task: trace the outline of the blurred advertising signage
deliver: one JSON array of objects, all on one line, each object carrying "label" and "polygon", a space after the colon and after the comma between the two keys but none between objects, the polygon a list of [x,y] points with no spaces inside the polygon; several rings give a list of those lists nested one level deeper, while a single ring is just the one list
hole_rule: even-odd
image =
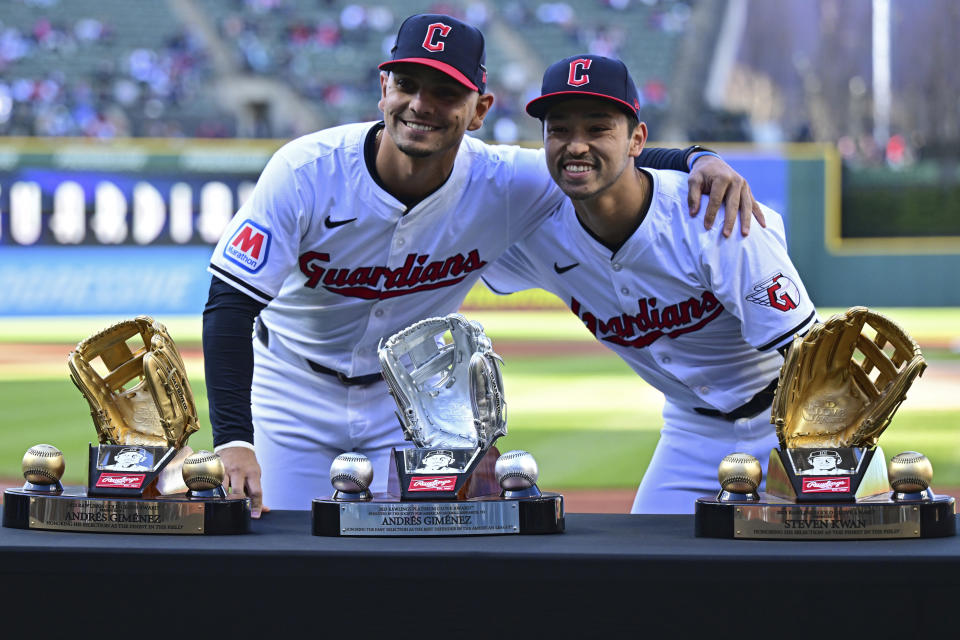
[{"label": "blurred advertising signage", "polygon": [[259,174],[278,143],[254,141],[177,141],[167,140],[113,143],[60,142],[44,139],[7,139],[0,141],[0,246],[159,245],[215,244],[223,228],[251,192]]},{"label": "blurred advertising signage", "polygon": [[133,316],[143,314],[162,316],[173,314],[197,314],[202,311],[210,284],[210,275],[206,270],[213,248],[206,245],[165,246],[128,246],[97,247],[93,246],[54,247],[50,246],[0,247],[0,316],[93,315]]}]

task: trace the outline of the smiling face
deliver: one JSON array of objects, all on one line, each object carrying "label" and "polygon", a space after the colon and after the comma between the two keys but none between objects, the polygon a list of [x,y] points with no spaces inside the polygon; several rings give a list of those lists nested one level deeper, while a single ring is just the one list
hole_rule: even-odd
[{"label": "smiling face", "polygon": [[441,72],[420,64],[398,64],[388,73],[381,73],[381,96],[379,107],[383,112],[387,133],[400,151],[411,157],[420,158],[457,149],[466,130],[478,130],[493,100],[489,94],[481,95]]},{"label": "smiling face", "polygon": [[833,455],[822,455],[813,457],[810,462],[815,470],[820,471],[824,471],[836,469],[838,461]]},{"label": "smiling face", "polygon": [[436,469],[447,467],[453,462],[453,458],[443,454],[435,454],[424,458],[423,463],[425,467]]},{"label": "smiling face", "polygon": [[646,125],[642,122],[632,131],[628,131],[629,121],[623,111],[608,100],[578,97],[558,102],[547,111],[544,121],[544,145],[549,172],[562,191],[573,200],[585,200],[601,195],[625,175],[625,170],[633,165],[633,158],[639,155],[646,137]]},{"label": "smiling face", "polygon": [[131,466],[139,464],[147,457],[142,452],[132,451],[124,451],[115,456],[116,463],[122,466]]}]

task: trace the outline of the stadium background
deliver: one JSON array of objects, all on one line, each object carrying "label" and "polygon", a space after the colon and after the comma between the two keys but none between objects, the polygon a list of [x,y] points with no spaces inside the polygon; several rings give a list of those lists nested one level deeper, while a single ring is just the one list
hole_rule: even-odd
[{"label": "stadium background", "polygon": [[[113,321],[145,312],[167,323],[185,352],[206,429],[191,440],[194,449],[209,443],[198,322],[209,280],[204,269],[220,229],[247,196],[268,156],[288,138],[337,123],[378,118],[376,64],[385,59],[400,20],[417,10],[451,13],[479,25],[487,36],[490,86],[497,103],[478,136],[492,142],[538,145],[539,126],[522,112],[549,61],[583,51],[622,57],[638,84],[654,144],[685,146],[690,140],[715,148],[749,180],[758,198],[785,215],[791,253],[822,315],[857,303],[880,308],[916,334],[932,364],[881,442],[889,454],[917,448],[933,459],[939,485],[960,486],[960,451],[955,430],[960,411],[960,285],[960,167],[957,160],[960,72],[956,67],[960,6],[949,0],[608,0],[349,3],[341,0],[6,0],[0,13],[0,404],[0,476],[15,477],[23,450],[39,441],[52,442],[67,453],[69,481],[81,482],[85,446],[93,435],[85,404],[66,378],[65,357],[71,345]],[[483,321],[505,358],[511,432],[500,448],[528,448],[540,460],[544,485],[562,489],[618,489],[616,509],[639,480],[656,440],[660,397],[592,339],[559,303],[540,291],[499,298],[475,288],[463,311]]]}]

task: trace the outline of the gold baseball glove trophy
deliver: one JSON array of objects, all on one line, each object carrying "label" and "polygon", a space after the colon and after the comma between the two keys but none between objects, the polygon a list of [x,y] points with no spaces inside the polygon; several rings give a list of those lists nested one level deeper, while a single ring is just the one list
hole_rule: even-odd
[{"label": "gold baseball glove trophy", "polygon": [[817,325],[805,336],[794,338],[786,356],[771,410],[780,446],[770,453],[765,492],[759,492],[761,465],[754,457],[741,453],[730,454],[721,462],[718,473],[721,489],[716,499],[698,499],[696,506],[696,531],[699,536],[782,539],[858,539],[955,536],[954,498],[935,495],[929,486],[933,469],[924,455],[912,451],[899,454],[887,463],[877,441],[906,397],[906,392],[927,366],[917,343],[893,321],[864,307],[854,307]]},{"label": "gold baseball glove trophy", "polygon": [[4,526],[56,530],[191,534],[238,533],[249,530],[250,507],[243,499],[227,499],[222,487],[223,467],[215,453],[193,451],[185,442],[199,428],[193,395],[181,355],[164,325],[144,315],[115,324],[79,343],[67,358],[71,379],[88,403],[100,444],[89,447],[87,487],[64,488],[59,481],[64,469],[62,454],[49,444],[32,447],[24,458],[25,487],[5,492]]},{"label": "gold baseball glove trophy", "polygon": [[554,533],[563,531],[563,496],[541,492],[536,485],[538,470],[532,454],[517,450],[500,455],[493,443],[506,433],[506,408],[499,359],[481,326],[456,313],[442,317],[426,318],[389,337],[379,348],[379,358],[384,378],[398,408],[397,415],[406,438],[415,447],[394,451],[386,495],[372,496],[368,489],[374,472],[366,456],[352,452],[339,456],[331,465],[330,477],[335,492],[331,498],[313,500],[314,535],[396,536],[467,535],[525,533]]}]

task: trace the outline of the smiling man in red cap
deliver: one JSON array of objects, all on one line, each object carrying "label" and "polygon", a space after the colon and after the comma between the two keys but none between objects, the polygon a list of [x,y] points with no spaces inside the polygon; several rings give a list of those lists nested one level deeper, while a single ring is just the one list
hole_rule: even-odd
[{"label": "smiling man in red cap", "polygon": [[543,122],[546,168],[567,198],[538,228],[508,250],[481,277],[498,294],[539,286],[559,296],[595,337],[625,360],[637,373],[666,396],[660,440],[631,507],[634,513],[693,513],[696,498],[717,492],[717,466],[726,454],[745,451],[764,461],[778,442],[769,414],[785,349],[796,334],[805,334],[816,320],[816,311],[787,253],[782,218],[764,206],[767,227],[725,239],[685,214],[689,195],[687,176],[677,171],[638,168],[635,163],[647,139],[647,126],[639,120],[636,86],[622,61],[587,54],[567,58],[550,66],[544,74],[541,93],[525,109]]},{"label": "smiling man in red cap", "polygon": [[[348,124],[310,134],[288,143],[271,158],[251,195],[228,226],[211,259],[212,284],[204,316],[203,343],[214,446],[223,459],[229,490],[250,496],[254,516],[259,518],[263,495],[274,509],[309,509],[312,498],[330,494],[329,467],[336,455],[350,450],[368,455],[374,466],[373,493],[385,490],[390,449],[407,446],[394,416],[395,405],[379,374],[378,341],[425,317],[455,312],[486,266],[529,233],[564,199],[544,167],[542,152],[517,147],[488,145],[464,133],[480,128],[494,100],[488,92],[482,32],[450,16],[421,14],[403,21],[391,59],[380,66],[382,122]],[[725,195],[743,202],[747,226],[753,201],[743,180],[717,157],[697,159],[691,179],[709,187],[717,204]],[[645,156],[660,166],[686,169],[689,150],[657,150]]]}]

